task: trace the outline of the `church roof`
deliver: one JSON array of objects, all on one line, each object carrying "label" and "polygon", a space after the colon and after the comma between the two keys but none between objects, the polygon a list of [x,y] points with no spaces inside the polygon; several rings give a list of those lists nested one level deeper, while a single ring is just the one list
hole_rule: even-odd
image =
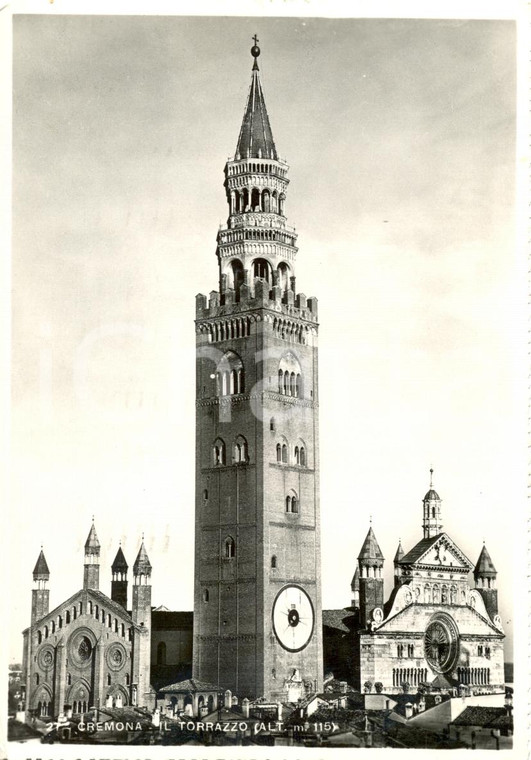
[{"label": "church roof", "polygon": [[50,572],[42,548],[37,560],[35,567],[33,571],[33,576],[35,580],[37,576],[48,576],[49,579]]},{"label": "church roof", "polygon": [[432,488],[430,488],[430,489],[426,494],[424,497],[423,501],[436,500],[441,500],[440,497],[436,491]]},{"label": "church roof", "polygon": [[357,560],[374,559],[378,559],[383,560],[384,558],[377,541],[371,525],[368,532]]},{"label": "church roof", "polygon": [[278,160],[277,153],[267,112],[258,68],[257,57],[260,52],[258,47],[253,47],[255,59],[252,72],[252,77],[250,89],[238,140],[235,158],[270,158]]},{"label": "church roof", "polygon": [[213,691],[220,691],[220,687],[217,685],[191,678],[164,687],[159,690],[161,692],[186,692]]},{"label": "church roof", "polygon": [[98,554],[100,550],[101,546],[96,533],[95,526],[93,520],[85,545],[85,552],[89,554]]},{"label": "church roof", "polygon": [[357,566],[354,573],[351,583],[351,590],[354,591],[359,591],[359,567]]},{"label": "church roof", "polygon": [[425,538],[420,541],[406,554],[399,560],[401,564],[410,564],[418,560],[424,553],[430,549],[432,545],[436,543],[442,534],[437,534],[437,535],[429,538]]},{"label": "church roof", "polygon": [[490,576],[496,576],[497,572],[495,567],[485,545],[483,546],[476,565],[474,571],[475,576],[481,575]]},{"label": "church roof", "polygon": [[133,567],[133,571],[135,575],[144,574],[149,574],[152,568],[143,540],[141,546],[136,559]]},{"label": "church roof", "polygon": [[128,565],[122,550],[121,546],[120,546],[111,567],[112,571],[128,570]]}]

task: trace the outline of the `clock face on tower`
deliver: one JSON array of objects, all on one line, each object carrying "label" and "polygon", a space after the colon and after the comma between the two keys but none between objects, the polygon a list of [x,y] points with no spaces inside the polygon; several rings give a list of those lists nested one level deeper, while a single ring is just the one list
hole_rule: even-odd
[{"label": "clock face on tower", "polygon": [[439,673],[449,673],[455,666],[459,653],[459,636],[457,628],[453,620],[449,615],[443,614],[437,614],[429,623],[426,629],[424,637],[424,649],[425,657],[432,670]]},{"label": "clock face on tower", "polygon": [[299,652],[307,646],[312,636],[314,627],[314,609],[310,598],[302,587],[294,584],[290,584],[282,588],[278,593],[273,604],[272,615],[273,628],[276,638],[284,649],[291,652]]}]

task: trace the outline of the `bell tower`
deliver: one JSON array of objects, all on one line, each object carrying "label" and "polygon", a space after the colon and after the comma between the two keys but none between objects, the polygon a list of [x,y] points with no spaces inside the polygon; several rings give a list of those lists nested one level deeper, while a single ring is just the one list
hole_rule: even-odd
[{"label": "bell tower", "polygon": [[433,487],[433,469],[430,469],[430,487],[423,500],[423,538],[431,538],[442,532],[441,500],[438,494]]},{"label": "bell tower", "polygon": [[322,688],[322,628],[321,615],[317,340],[317,300],[296,292],[295,267],[297,252],[295,231],[287,224],[285,202],[288,184],[288,165],[278,155],[265,104],[258,63],[260,50],[254,37],[251,83],[234,157],[226,162],[224,184],[229,210],[227,222],[217,235],[219,290],[196,297],[196,485],[194,635],[193,677],[221,686],[244,698],[286,699],[288,694],[300,696]]}]

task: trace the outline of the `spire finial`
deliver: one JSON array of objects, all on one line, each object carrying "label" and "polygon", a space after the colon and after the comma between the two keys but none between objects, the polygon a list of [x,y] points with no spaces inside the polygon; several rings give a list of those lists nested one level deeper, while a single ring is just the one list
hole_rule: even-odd
[{"label": "spire finial", "polygon": [[371,513],[369,520],[370,518],[370,524],[372,527],[372,515]]},{"label": "spire finial", "polygon": [[144,541],[144,531],[143,530],[141,535],[142,537],[142,541]]},{"label": "spire finial", "polygon": [[253,39],[254,43],[253,47],[251,49],[251,55],[252,55],[254,59],[253,70],[258,70],[258,68],[257,59],[261,52],[259,47],[258,46],[258,40],[259,42],[257,35],[255,34],[252,39]]},{"label": "spire finial", "polygon": [[433,473],[434,471],[432,466],[430,469],[430,488],[434,487],[433,486]]}]

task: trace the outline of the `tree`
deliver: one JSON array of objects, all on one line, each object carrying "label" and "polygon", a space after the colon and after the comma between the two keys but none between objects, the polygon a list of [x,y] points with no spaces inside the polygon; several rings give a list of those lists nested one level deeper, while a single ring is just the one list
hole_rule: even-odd
[{"label": "tree", "polygon": [[372,682],[368,680],[364,684],[364,689],[366,693],[370,693],[372,688]]},{"label": "tree", "polygon": [[375,682],[374,686],[376,693],[381,694],[383,690],[383,683],[378,681],[379,682]]}]

